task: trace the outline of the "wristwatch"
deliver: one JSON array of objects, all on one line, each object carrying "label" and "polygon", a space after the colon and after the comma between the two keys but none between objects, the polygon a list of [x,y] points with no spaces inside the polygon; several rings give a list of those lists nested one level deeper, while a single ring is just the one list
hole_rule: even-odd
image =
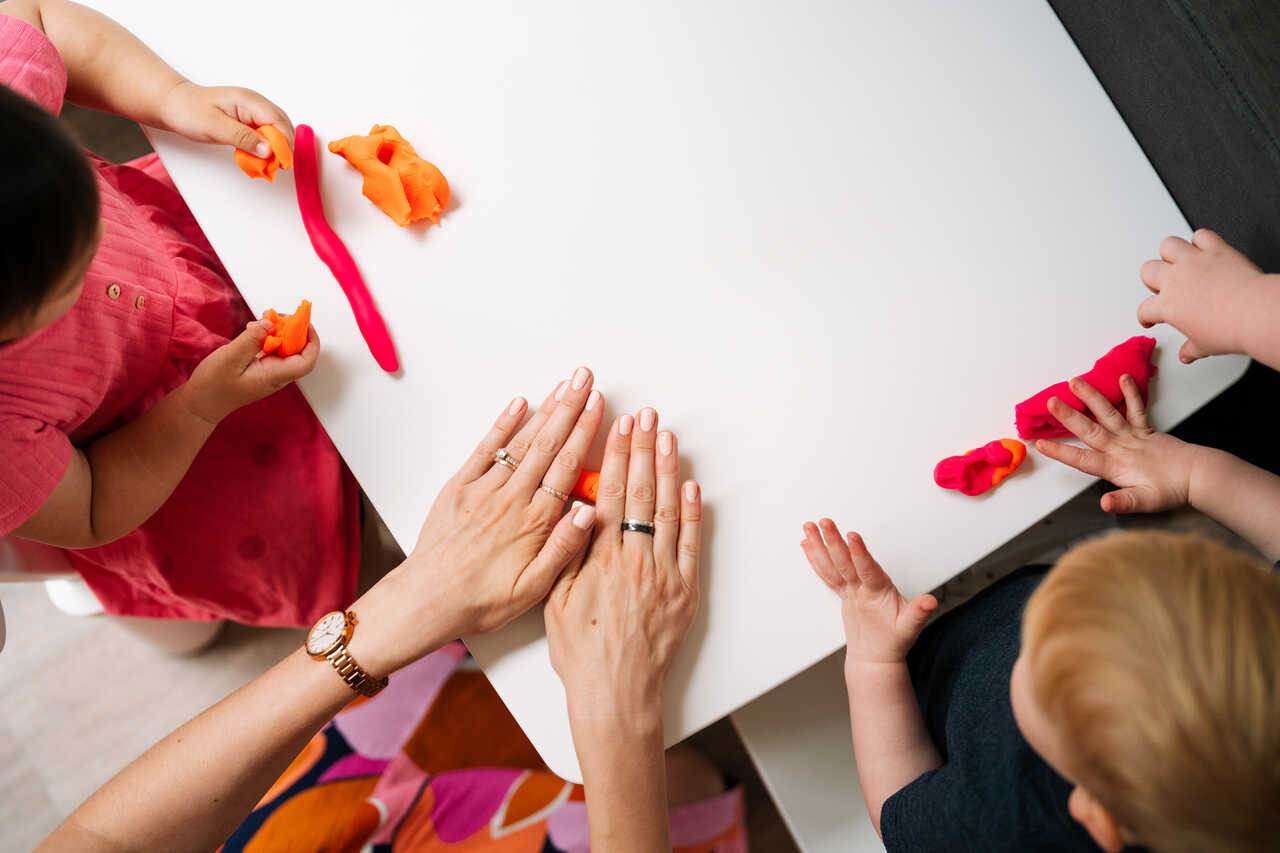
[{"label": "wristwatch", "polygon": [[358,694],[371,698],[389,684],[389,678],[377,679],[365,672],[348,652],[347,647],[358,621],[353,611],[332,611],[322,616],[309,631],[304,648],[314,660],[329,660],[342,679]]}]

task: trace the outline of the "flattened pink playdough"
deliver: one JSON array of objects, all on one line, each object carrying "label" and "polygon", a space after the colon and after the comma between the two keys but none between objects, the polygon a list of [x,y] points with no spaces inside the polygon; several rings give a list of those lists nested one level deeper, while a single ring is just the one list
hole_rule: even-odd
[{"label": "flattened pink playdough", "polygon": [[1022,443],[1013,439],[999,439],[959,456],[949,457],[939,462],[934,469],[935,483],[941,487],[960,491],[969,496],[979,495],[997,485],[1020,466],[1025,459],[1026,449]]},{"label": "flattened pink playdough", "polygon": [[[1123,413],[1124,401],[1119,384],[1120,377],[1127,373],[1135,379],[1144,404],[1148,399],[1149,379],[1157,373],[1151,359],[1156,340],[1147,336],[1135,336],[1116,346],[1099,359],[1091,370],[1079,377],[1100,392]],[[1015,406],[1015,420],[1019,437],[1025,439],[1067,437],[1072,434],[1047,410],[1048,399],[1055,396],[1071,408],[1087,414],[1086,407],[1070,389],[1067,382],[1063,381],[1045,389]]]}]

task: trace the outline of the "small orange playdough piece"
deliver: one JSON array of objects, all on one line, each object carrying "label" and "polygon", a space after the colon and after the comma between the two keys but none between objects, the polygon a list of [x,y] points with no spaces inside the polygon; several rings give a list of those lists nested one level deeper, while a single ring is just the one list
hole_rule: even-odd
[{"label": "small orange playdough piece", "polygon": [[597,501],[599,480],[600,475],[598,471],[582,470],[570,493],[571,497],[595,502]]},{"label": "small orange playdough piece", "polygon": [[327,150],[344,158],[364,175],[363,194],[402,227],[427,218],[438,224],[440,214],[450,197],[449,184],[438,168],[418,155],[410,143],[405,140],[392,125],[374,125],[367,136],[351,136],[330,142]]},{"label": "small orange playdough piece", "polygon": [[970,496],[979,495],[996,486],[1018,468],[1026,457],[1026,448],[1021,442],[1013,439],[1000,439],[957,456],[949,457],[938,463],[934,470],[934,481],[943,488],[954,489]]},{"label": "small orange playdough piece", "polygon": [[262,352],[267,353],[275,353],[287,357],[301,352],[306,347],[310,323],[311,303],[306,300],[302,300],[297,310],[291,315],[282,315],[272,309],[266,309],[262,318],[272,324],[272,330],[262,343]]},{"label": "small orange playdough piece", "polygon": [[292,152],[284,134],[273,125],[268,124],[255,128],[266,140],[272,149],[268,157],[263,158],[237,148],[234,153],[235,162],[251,178],[265,178],[270,182],[274,182],[274,175],[279,168],[291,169],[293,164]]}]

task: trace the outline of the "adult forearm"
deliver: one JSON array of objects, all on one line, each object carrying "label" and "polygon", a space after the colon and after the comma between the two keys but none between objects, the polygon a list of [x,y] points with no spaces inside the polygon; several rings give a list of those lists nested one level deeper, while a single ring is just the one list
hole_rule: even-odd
[{"label": "adult forearm", "polygon": [[312,660],[299,650],[258,678],[182,726],[128,766],[70,815],[38,849],[45,851],[170,850],[206,851],[217,848],[245,818],[279,775],[324,723],[354,697],[352,692],[330,667]]},{"label": "adult forearm", "polygon": [[1269,560],[1280,560],[1280,477],[1248,463],[1224,451],[1200,446],[1192,468],[1188,498],[1191,505],[1228,527],[1250,542]]},{"label": "adult forearm", "polygon": [[863,663],[846,661],[845,672],[850,706],[851,730],[859,778],[868,811],[875,829],[879,833],[882,807],[889,797],[925,772],[941,767],[941,758],[925,727],[905,663]]},{"label": "adult forearm", "polygon": [[167,95],[185,79],[130,32],[105,15],[68,0],[39,0],[39,13],[44,31],[61,55],[68,71],[68,99],[78,104],[115,113],[148,125],[164,128],[163,104]]},{"label": "adult forearm", "polygon": [[183,478],[216,425],[191,411],[187,398],[190,390],[184,385],[171,392],[141,417],[94,441],[85,451],[91,470],[92,488],[88,519],[89,545],[110,542],[133,531],[163,505]]},{"label": "adult forearm", "polygon": [[667,813],[666,778],[662,724],[660,718],[642,722],[601,717],[598,708],[585,713],[571,714],[573,737],[584,779],[591,848],[619,853],[652,853],[671,850]]}]

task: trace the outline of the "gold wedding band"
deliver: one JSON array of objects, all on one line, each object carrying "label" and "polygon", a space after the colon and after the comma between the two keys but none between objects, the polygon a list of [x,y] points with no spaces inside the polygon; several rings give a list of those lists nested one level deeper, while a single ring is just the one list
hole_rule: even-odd
[{"label": "gold wedding band", "polygon": [[510,455],[505,448],[500,448],[495,454],[494,461],[499,464],[505,465],[514,471],[518,469],[519,462]]},{"label": "gold wedding band", "polygon": [[563,502],[570,499],[569,495],[543,483],[538,487],[540,491],[542,491],[554,497]]}]

